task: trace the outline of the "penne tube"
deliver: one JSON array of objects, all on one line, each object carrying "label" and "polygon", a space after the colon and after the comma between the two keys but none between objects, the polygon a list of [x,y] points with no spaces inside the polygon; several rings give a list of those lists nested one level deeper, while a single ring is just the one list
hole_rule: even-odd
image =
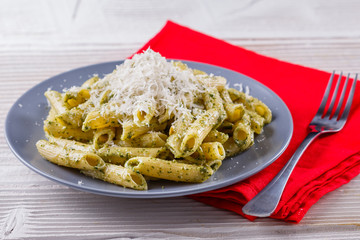
[{"label": "penne tube", "polygon": [[55,121],[56,119],[56,111],[51,107],[49,111],[49,113],[46,119],[47,120],[51,121]]},{"label": "penne tube", "polygon": [[237,90],[233,88],[228,88],[227,90],[230,97],[232,101],[233,102],[234,102],[240,98],[241,98],[243,93],[242,92]]},{"label": "penne tube", "polygon": [[79,150],[85,152],[94,152],[94,150],[93,145],[82,143],[78,141],[71,140],[60,138],[56,138],[52,136],[50,136],[48,140],[51,143],[56,144],[64,148],[66,148],[70,150]]},{"label": "penne tube", "polygon": [[184,134],[189,125],[192,124],[193,120],[194,120],[193,116],[189,113],[188,114],[184,114],[172,124],[169,130],[169,137],[167,138],[166,145],[171,151],[174,155],[175,159],[183,156],[183,152],[180,148],[182,140],[183,140]]},{"label": "penne tube", "polygon": [[218,130],[226,134],[232,134],[233,130],[233,126],[234,124],[230,122],[225,120],[219,127]]},{"label": "penne tube", "polygon": [[53,110],[55,111],[55,115],[61,114],[67,111],[68,111],[68,109],[65,105],[63,101],[61,93],[58,92],[53,90],[49,90],[44,93],[44,94],[47,99],[49,102]]},{"label": "penne tube", "polygon": [[[203,142],[220,142],[222,144],[226,142],[228,140],[229,136],[228,134],[221,132],[215,129],[214,129],[210,131],[208,135],[204,138]],[[231,128],[232,130],[232,126],[231,124]]]},{"label": "penne tube", "polygon": [[57,121],[45,120],[44,123],[44,130],[47,135],[52,136],[59,138],[63,138],[76,140],[82,142],[86,142],[92,139],[93,139],[93,133],[92,129],[91,131],[84,132],[79,128],[75,128],[67,126],[65,126],[61,124]]},{"label": "penne tube", "polygon": [[125,121],[124,123],[123,121],[122,127],[123,129],[122,134],[120,139],[123,140],[129,140],[146,133],[151,130],[150,126],[143,126],[139,127],[135,122],[131,121]]},{"label": "penne tube", "polygon": [[124,147],[137,147],[133,145],[132,140],[126,140],[116,139],[113,141],[115,146]]},{"label": "penne tube", "polygon": [[245,112],[245,108],[244,108],[243,104],[225,103],[224,106],[225,110],[227,114],[227,120],[231,122],[235,122],[241,119]]},{"label": "penne tube", "polygon": [[243,119],[234,124],[233,138],[235,142],[239,147],[239,150],[242,151],[248,148],[253,145],[254,141],[254,133],[250,125],[251,124],[248,115],[246,115]]},{"label": "penne tube", "polygon": [[264,121],[265,121],[264,118],[257,114],[256,112],[252,111],[247,111],[247,114],[250,116],[251,128],[255,133],[259,134],[263,131]]},{"label": "penne tube", "polygon": [[219,111],[214,108],[209,110],[208,110],[203,114],[196,119],[184,134],[184,138],[181,142],[180,149],[183,157],[189,156],[194,153],[199,146],[200,146],[204,139],[218,122],[219,116]]},{"label": "penne tube", "polygon": [[225,149],[224,148],[222,144],[218,142],[209,142],[201,144],[201,147],[205,156],[205,159],[208,160],[221,160],[225,159],[226,155]]},{"label": "penne tube", "polygon": [[115,128],[106,128],[102,129],[97,129],[94,133],[93,141],[93,145],[95,149],[98,149],[111,143],[115,136]]},{"label": "penne tube", "polygon": [[81,150],[72,150],[44,140],[40,140],[35,144],[41,156],[49,161],[62,166],[74,168],[78,169],[87,170],[101,169],[105,167],[105,162],[97,155],[93,153],[80,151]]},{"label": "penne tube", "polygon": [[97,154],[105,160],[106,162],[115,164],[120,165],[124,165],[125,161],[133,157],[139,156],[144,157],[156,157],[167,149],[163,148],[145,148],[123,147],[111,146],[109,147],[104,147],[98,150]]},{"label": "penne tube", "polygon": [[119,121],[119,117],[118,116],[105,114],[103,116],[100,111],[101,110],[95,110],[88,113],[83,123],[82,128],[83,131],[87,131],[91,129],[96,129],[110,127],[117,127],[121,126]]},{"label": "penne tube", "polygon": [[208,166],[215,172],[220,168],[222,164],[222,160],[218,159],[211,159],[213,160],[209,160],[204,164]]},{"label": "penne tube", "polygon": [[56,114],[56,119],[60,122],[65,125],[69,125],[71,127],[78,127],[80,128],[82,126],[83,120],[84,111],[76,107],[74,107],[69,110],[57,115]]},{"label": "penne tube", "polygon": [[159,147],[164,147],[166,143],[166,141],[168,137],[166,134],[159,132],[148,132],[138,137],[133,139],[121,140],[114,140],[114,143],[119,146],[136,147],[154,148]]},{"label": "penne tube", "polygon": [[259,100],[254,98],[255,99],[252,104],[255,112],[260,115],[260,116],[264,118],[264,123],[266,124],[271,122],[272,118],[272,113],[271,111],[264,103]]},{"label": "penne tube", "polygon": [[122,134],[120,138],[122,140],[126,140],[133,139],[137,137],[150,131],[163,131],[166,127],[166,122],[165,122],[161,124],[157,121],[158,120],[154,118],[150,121],[149,125],[142,126],[138,126],[135,122],[131,121],[127,121],[123,122],[122,127]]},{"label": "penne tube", "polygon": [[229,95],[234,103],[242,103],[244,105],[246,109],[251,110],[252,108],[251,104],[251,100],[250,96],[244,93],[245,92],[238,91],[232,88],[230,88],[228,89]]},{"label": "penne tube", "polygon": [[134,189],[139,190],[147,190],[148,188],[147,183],[145,179],[142,175],[122,166],[111,164],[105,164],[104,169],[100,170],[85,170],[81,171],[83,174],[111,183],[125,187]]},{"label": "penne tube", "polygon": [[272,113],[271,111],[263,102],[256,98],[248,95],[242,92],[238,91],[234,89],[228,89],[229,93],[230,96],[233,101],[238,103],[242,103],[245,107],[248,110],[256,112],[257,114],[264,118],[264,123],[266,124],[271,122],[272,118]]},{"label": "penne tube", "polygon": [[132,146],[136,147],[155,148],[160,147],[164,147],[166,143],[166,141],[168,137],[166,134],[159,132],[149,132],[147,133],[142,135],[135,139],[131,140]]},{"label": "penne tube", "polygon": [[180,149],[180,147],[183,137],[182,139],[182,134],[178,133],[180,134],[173,134],[168,137],[166,143],[167,148],[173,153],[175,158],[179,158],[182,157],[183,153]]},{"label": "penne tube", "polygon": [[220,114],[219,117],[218,121],[215,127],[213,128],[218,128],[227,117],[227,114],[225,110],[223,105],[223,101],[218,90],[215,88],[211,88],[204,93],[204,104],[207,110],[212,109],[214,108],[218,110]]},{"label": "penne tube", "polygon": [[172,119],[174,116],[174,114],[170,112],[169,108],[166,108],[165,112],[158,117],[158,120],[160,124],[161,124]]},{"label": "penne tube", "polygon": [[151,120],[154,116],[155,114],[155,110],[156,106],[152,105],[149,102],[145,108],[146,109],[140,108],[134,111],[133,115],[133,119],[135,123],[139,126],[145,126],[149,125]]},{"label": "penne tube", "polygon": [[64,94],[63,101],[67,106],[68,109],[74,108],[83,103],[90,98],[90,93],[88,89],[81,89],[78,91],[69,91]]},{"label": "penne tube", "polygon": [[221,89],[223,90],[219,91],[222,99],[223,99],[225,103],[233,103],[233,102],[230,95],[228,91],[228,89]]},{"label": "penne tube", "polygon": [[170,160],[174,159],[174,156],[170,150],[164,147],[162,148],[163,150],[155,157],[166,160]]},{"label": "penne tube", "polygon": [[194,152],[194,153],[189,156],[183,158],[185,163],[193,164],[197,164],[199,165],[204,163],[206,159],[204,152],[201,146]]},{"label": "penne tube", "polygon": [[239,153],[240,151],[241,153],[241,148],[237,145],[232,137],[231,137],[223,144],[226,154],[226,156],[229,157],[233,156]]},{"label": "penne tube", "polygon": [[213,174],[213,170],[208,166],[201,166],[189,164],[181,163],[174,161],[163,160],[158,158],[144,157],[135,157],[130,159],[125,163],[125,167],[133,170],[147,176],[174,181],[183,182],[203,182],[209,178]]},{"label": "penne tube", "polygon": [[183,133],[188,126],[194,121],[194,117],[190,114],[192,113],[184,113],[186,114],[182,114],[176,121],[172,123],[170,128],[169,131],[169,135],[173,135],[175,133]]}]

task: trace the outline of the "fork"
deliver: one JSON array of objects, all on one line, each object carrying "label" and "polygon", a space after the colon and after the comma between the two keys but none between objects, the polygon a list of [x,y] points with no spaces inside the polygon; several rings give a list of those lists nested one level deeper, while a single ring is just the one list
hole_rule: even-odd
[{"label": "fork", "polygon": [[[303,141],[287,163],[267,186],[261,191],[242,208],[243,213],[249,215],[260,217],[268,217],[274,212],[279,202],[286,184],[293,170],[303,153],[313,140],[318,136],[325,133],[332,133],[340,131],[344,126],[347,120],[352,102],[355,90],[357,78],[357,73],[350,88],[345,105],[343,103],[346,95],[350,74],[347,75],[340,97],[338,94],[343,72],[340,73],[335,87],[332,87],[335,74],[334,70],[329,80],[329,81],[319,108],[313,119],[309,125],[310,132]],[[331,100],[330,99],[330,92],[334,88]],[[335,103],[337,107],[335,108]]]}]

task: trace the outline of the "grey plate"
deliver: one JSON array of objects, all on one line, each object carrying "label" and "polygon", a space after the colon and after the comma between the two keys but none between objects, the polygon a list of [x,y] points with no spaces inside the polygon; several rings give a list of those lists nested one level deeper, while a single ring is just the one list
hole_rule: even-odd
[{"label": "grey plate", "polygon": [[227,186],[247,178],[251,176],[265,168],[277,159],[289,144],[293,130],[293,124],[291,115],[287,107],[281,99],[272,91],[258,82],[248,77],[233,71],[215,66],[196,62],[184,61],[189,67],[226,77],[231,86],[237,82],[249,87],[251,95],[258,98],[268,105],[273,113],[273,121],[265,127],[263,133],[255,137],[255,143],[251,148],[235,157],[225,159],[220,169],[209,179],[205,183],[195,184],[180,183],[165,181],[149,182],[149,191],[138,191],[121,187],[82,175],[79,171],[55,165],[41,157],[38,153],[35,144],[39,139],[44,139],[43,122],[48,113],[48,104],[43,94],[49,88],[60,91],[71,86],[78,85],[94,74],[101,76],[110,72],[124,61],[119,61],[98,64],[80,68],[63,73],[40,83],[28,91],[15,102],[8,114],[5,125],[6,139],[12,151],[21,162],[37,173],[49,179],[76,189],[98,194],[120,197],[137,198],[154,198],[179,196],[199,193]]}]

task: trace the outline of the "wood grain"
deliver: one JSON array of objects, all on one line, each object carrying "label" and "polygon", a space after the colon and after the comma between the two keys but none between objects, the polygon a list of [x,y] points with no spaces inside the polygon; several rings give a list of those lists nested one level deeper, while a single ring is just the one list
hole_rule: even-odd
[{"label": "wood grain", "polygon": [[[44,1],[40,0],[29,2],[20,0],[0,2],[0,98],[0,133],[3,137],[5,117],[12,104],[26,91],[38,83],[52,76],[77,67],[102,62],[123,59],[130,55],[157,32],[169,18],[232,43],[271,57],[327,71],[337,69],[349,72],[360,72],[360,16],[358,12],[360,1],[305,1],[289,2],[284,0],[268,1],[184,1],[170,2],[162,0],[148,1]],[[290,239],[360,239],[360,177],[325,196],[313,206],[300,224],[294,225],[271,219],[264,218],[251,222],[233,213],[208,206],[184,197],[161,199],[125,199],[94,195],[74,190],[50,181],[36,174],[20,163],[8,148],[5,138],[0,137],[0,239],[157,239],[161,238],[188,239]]]}]

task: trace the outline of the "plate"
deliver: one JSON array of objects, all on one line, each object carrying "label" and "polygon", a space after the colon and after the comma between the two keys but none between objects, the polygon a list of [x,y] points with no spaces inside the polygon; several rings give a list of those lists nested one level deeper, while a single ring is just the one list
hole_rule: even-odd
[{"label": "plate", "polygon": [[37,151],[35,144],[39,139],[44,139],[43,122],[48,113],[49,109],[44,93],[49,88],[59,91],[75,85],[79,85],[94,74],[98,74],[101,78],[104,74],[111,73],[123,60],[92,65],[72,70],[53,77],[40,83],[28,91],[16,101],[10,110],[6,119],[5,128],[6,139],[12,151],[21,162],[37,173],[51,180],[72,188],[97,194],[119,197],[138,198],[155,198],[180,196],[199,193],[224,187],[245,179],[264,169],[278,158],[289,144],[293,130],[293,124],[291,114],[284,102],[271,90],[255,80],[231,70],[211,65],[196,62],[184,61],[189,67],[222,76],[226,78],[232,88],[237,82],[249,87],[250,94],[266,103],[273,112],[273,121],[264,127],[263,133],[255,137],[255,144],[248,150],[234,157],[225,159],[219,170],[205,182],[196,184],[190,183],[181,183],[166,181],[149,182],[149,190],[143,191],[128,189],[82,175],[79,171],[56,165],[42,158]]}]

